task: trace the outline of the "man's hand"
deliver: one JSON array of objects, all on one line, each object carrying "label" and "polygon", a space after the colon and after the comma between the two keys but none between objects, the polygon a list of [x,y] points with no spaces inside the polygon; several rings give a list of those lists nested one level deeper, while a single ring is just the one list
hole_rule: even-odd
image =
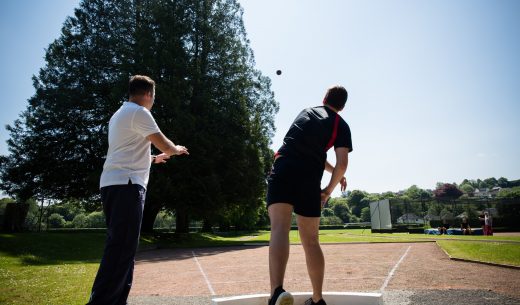
[{"label": "man's hand", "polygon": [[175,146],[175,151],[174,155],[180,155],[184,154],[189,155],[188,149],[184,146],[178,145]]},{"label": "man's hand", "polygon": [[159,132],[149,135],[147,138],[158,150],[171,156],[172,155],[182,155],[184,154],[189,155],[188,151],[186,147],[180,145],[176,145],[163,134],[161,133],[163,132]]},{"label": "man's hand", "polygon": [[157,164],[164,163],[168,162],[166,160],[170,159],[170,156],[168,154],[162,153],[160,154],[155,156],[155,162],[153,163]]},{"label": "man's hand", "polygon": [[329,199],[330,199],[331,193],[324,189],[321,193],[321,206],[323,209],[326,205]]},{"label": "man's hand", "polygon": [[345,177],[343,177],[340,181],[341,188],[340,186],[341,193],[342,192],[344,192],[345,191],[347,186],[347,182]]}]

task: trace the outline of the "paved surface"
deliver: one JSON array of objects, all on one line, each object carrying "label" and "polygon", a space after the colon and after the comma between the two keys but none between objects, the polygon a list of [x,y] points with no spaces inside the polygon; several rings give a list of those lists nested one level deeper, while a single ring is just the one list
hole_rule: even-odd
[{"label": "paved surface", "polygon": [[[427,304],[456,305],[460,304],[485,305],[520,305],[520,270],[450,260],[442,250],[434,243],[395,243],[390,244],[334,244],[322,245],[326,260],[325,291],[384,292],[385,305],[404,305]],[[229,247],[194,249],[171,249],[147,251],[138,254],[134,276],[134,283],[129,301],[130,305],[168,304],[205,305],[210,304],[211,297],[260,293],[267,293],[269,288],[267,253],[268,247]],[[290,291],[312,291],[306,269],[303,250],[300,245],[292,245],[286,276],[285,288]]]}]

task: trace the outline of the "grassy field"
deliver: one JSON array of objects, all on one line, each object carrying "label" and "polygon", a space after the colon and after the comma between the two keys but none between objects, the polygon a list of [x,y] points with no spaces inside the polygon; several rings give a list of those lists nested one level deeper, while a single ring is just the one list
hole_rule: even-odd
[{"label": "grassy field", "polygon": [[[496,241],[515,241],[520,242],[520,236],[486,236],[432,235],[400,233],[386,234],[372,234],[369,229],[365,230],[361,229],[351,229],[347,230],[320,230],[320,241],[323,243],[340,243],[363,242],[409,242],[459,239],[464,240],[487,241],[491,240]],[[186,236],[177,236],[171,233],[162,233],[144,237],[148,244],[162,248],[191,247],[222,246],[264,243],[268,243],[270,231],[255,231],[253,232],[234,232],[214,234],[203,233]],[[290,233],[290,243],[300,243],[298,231],[292,230]]]},{"label": "grassy field", "polygon": [[489,242],[485,243],[481,242],[462,242],[445,240],[436,242],[451,256],[458,258],[484,262],[504,264],[509,265],[520,266],[520,244],[515,244],[495,242]]},{"label": "grassy field", "polygon": [[53,233],[49,234],[25,233],[21,234],[0,234],[0,304],[85,304],[88,299],[92,282],[98,267],[104,240],[104,233],[86,233],[70,234]]},{"label": "grassy field", "polygon": [[[88,298],[93,280],[95,276],[102,253],[105,236],[103,232],[88,233],[76,232],[55,232],[53,233],[34,233],[0,234],[0,304],[33,304],[66,305],[85,304]],[[520,266],[520,236],[499,237],[467,236],[436,236],[417,234],[371,234],[369,229],[365,230],[320,230],[321,243],[378,242],[410,242],[435,240],[452,256],[482,261]],[[204,247],[267,243],[269,239],[269,231],[257,231],[214,234],[201,233],[182,235],[163,233],[142,236],[139,249],[183,247]],[[298,231],[290,231],[290,243],[299,243]],[[502,241],[515,241],[519,243],[506,243]],[[480,242],[485,240],[493,242]],[[460,239],[469,241],[452,240]]]}]

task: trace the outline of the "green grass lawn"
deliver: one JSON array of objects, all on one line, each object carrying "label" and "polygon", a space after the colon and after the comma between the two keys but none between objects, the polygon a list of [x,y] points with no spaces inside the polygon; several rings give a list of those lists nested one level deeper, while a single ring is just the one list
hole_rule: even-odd
[{"label": "green grass lawn", "polygon": [[432,235],[420,234],[398,233],[394,233],[390,234],[386,233],[376,233],[372,234],[370,229],[362,230],[364,229],[351,229],[347,230],[329,230],[332,232],[336,231],[346,235],[357,235],[366,236],[370,238],[382,237],[385,238],[394,238],[405,239],[410,241],[425,240],[448,240],[452,239],[471,240],[482,241],[486,240],[501,241],[515,241],[520,242],[520,236],[494,236],[472,235]]},{"label": "green grass lawn", "polygon": [[85,304],[88,299],[93,279],[97,270],[103,247],[105,233],[23,233],[19,234],[0,234],[0,304],[47,304],[51,305],[70,304]]},{"label": "green grass lawn", "polygon": [[451,256],[457,258],[480,261],[483,262],[496,263],[509,265],[520,266],[520,244],[514,244],[495,242],[462,242],[445,240],[436,242]]},{"label": "green grass lawn", "polygon": [[[171,233],[158,233],[152,236],[146,236],[142,238],[150,244],[162,248],[191,247],[224,246],[263,243],[268,243],[270,234],[270,231],[256,231],[252,232],[231,232],[211,234],[206,233],[192,234],[181,236],[177,236]],[[320,242],[325,243],[373,242],[409,242],[460,239],[463,240],[475,240],[516,241],[520,242],[520,236],[482,236],[472,235],[468,236],[454,235],[436,235],[414,234],[403,233],[381,234],[372,234],[369,229],[365,230],[361,229],[351,229],[347,230],[320,230]],[[300,243],[298,231],[292,230],[290,233],[290,243]]]},{"label": "green grass lawn", "polygon": [[[65,305],[86,304],[103,250],[105,232],[54,232],[52,233],[34,233],[0,234],[0,304],[34,304]],[[514,265],[520,265],[520,243],[516,244],[500,242],[507,240],[520,242],[520,237],[450,236],[438,236],[400,233],[388,234],[371,234],[369,230],[320,230],[320,239],[322,243],[377,242],[410,242],[428,240],[435,240],[452,256],[482,261]],[[177,235],[169,233],[159,233],[141,236],[140,249],[157,248],[223,246],[263,243],[269,242],[270,231],[256,231],[252,232],[237,232],[213,234],[201,233],[194,233],[183,235]],[[290,243],[299,243],[298,231],[290,231]],[[494,242],[478,242],[481,240],[486,240]],[[455,238],[469,241],[452,240]]]}]

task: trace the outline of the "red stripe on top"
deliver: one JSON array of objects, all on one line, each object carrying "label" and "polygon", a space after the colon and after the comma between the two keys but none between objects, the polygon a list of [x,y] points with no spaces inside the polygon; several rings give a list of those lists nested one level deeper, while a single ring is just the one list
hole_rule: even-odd
[{"label": "red stripe on top", "polygon": [[337,136],[337,131],[339,123],[340,116],[337,114],[336,114],[333,131],[332,135],[326,147],[325,151],[328,151],[334,144],[335,140]]}]

